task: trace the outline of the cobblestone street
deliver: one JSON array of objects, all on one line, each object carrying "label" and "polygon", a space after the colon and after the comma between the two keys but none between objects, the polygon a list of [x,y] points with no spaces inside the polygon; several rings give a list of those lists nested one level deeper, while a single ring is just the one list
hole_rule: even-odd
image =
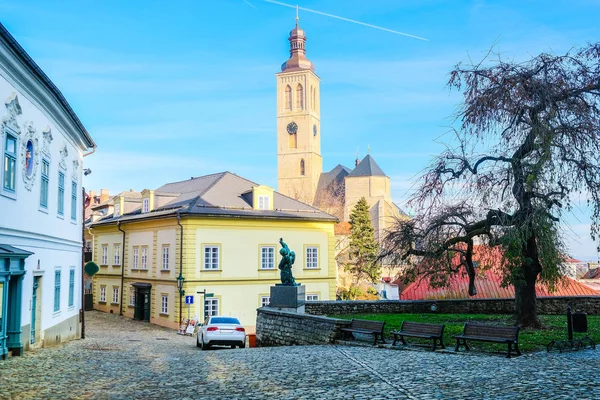
[{"label": "cobblestone street", "polygon": [[0,398],[21,399],[37,398],[154,399],[369,399],[599,399],[600,395],[598,372],[600,368],[600,352],[591,350],[562,354],[535,353],[508,360],[497,354],[438,354],[417,350],[394,351],[380,348],[349,346],[317,346],[201,351],[195,347],[195,338],[179,336],[174,331],[98,312],[87,312],[87,338],[57,347],[41,349],[0,362]]}]

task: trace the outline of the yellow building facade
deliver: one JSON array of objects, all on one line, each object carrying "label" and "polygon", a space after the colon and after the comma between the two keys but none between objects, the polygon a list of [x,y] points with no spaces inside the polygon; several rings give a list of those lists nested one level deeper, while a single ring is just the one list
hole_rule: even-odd
[{"label": "yellow building facade", "polygon": [[[172,328],[178,328],[182,318],[217,314],[237,317],[246,326],[255,326],[256,308],[268,304],[270,287],[279,282],[279,238],[283,238],[296,255],[293,273],[297,281],[305,285],[308,300],[335,300],[336,276],[334,225],[337,219],[310,206],[282,195],[267,186],[261,186],[227,172],[165,185],[154,191],[142,190],[141,206],[121,215],[113,215],[92,224],[94,261],[101,267],[93,282],[94,308]],[[192,305],[185,304],[185,296],[194,296]],[[181,294],[178,286],[178,277],[183,277]],[[124,199],[115,199],[116,205]]]}]

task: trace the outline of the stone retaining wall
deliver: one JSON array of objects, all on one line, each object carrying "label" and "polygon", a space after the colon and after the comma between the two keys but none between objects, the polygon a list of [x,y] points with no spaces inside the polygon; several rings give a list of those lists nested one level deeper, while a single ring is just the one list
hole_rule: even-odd
[{"label": "stone retaining wall", "polygon": [[[514,299],[463,299],[459,300],[430,300],[414,301],[392,300],[354,301],[311,301],[305,303],[305,312],[309,314],[318,315],[395,313],[455,313],[464,314],[471,313],[494,314],[510,314],[514,312]],[[592,315],[600,315],[600,296],[595,297],[543,297],[537,299],[538,314],[559,315],[565,314],[567,305],[571,306],[573,311],[582,311]]]},{"label": "stone retaining wall", "polygon": [[262,347],[274,346],[295,345],[326,344],[334,342],[338,335],[341,327],[349,325],[350,321],[306,314],[298,314],[291,312],[282,311],[268,307],[262,307],[257,310],[256,339],[257,346]]}]

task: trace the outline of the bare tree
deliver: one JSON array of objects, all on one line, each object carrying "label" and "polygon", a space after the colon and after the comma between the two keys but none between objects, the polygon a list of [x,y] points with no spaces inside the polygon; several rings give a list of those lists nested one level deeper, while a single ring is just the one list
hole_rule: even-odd
[{"label": "bare tree", "polygon": [[399,260],[412,261],[409,272],[412,276],[429,275],[433,286],[444,285],[449,275],[465,271],[469,277],[469,294],[474,296],[476,271],[473,259],[475,244],[479,243],[498,249],[502,257],[503,283],[515,285],[516,323],[522,326],[540,326],[536,311],[535,283],[540,280],[552,288],[561,278],[562,256],[568,253],[559,227],[565,213],[571,209],[573,194],[585,194],[592,211],[591,237],[596,240],[600,231],[600,42],[563,55],[541,54],[524,63],[506,62],[498,55],[489,54],[480,64],[457,65],[450,75],[449,87],[463,92],[464,102],[455,117],[461,126],[454,131],[456,141],[434,160],[423,176],[419,188],[410,203],[419,211],[416,218],[406,221],[398,221],[396,227],[387,235],[382,256],[391,256]]}]

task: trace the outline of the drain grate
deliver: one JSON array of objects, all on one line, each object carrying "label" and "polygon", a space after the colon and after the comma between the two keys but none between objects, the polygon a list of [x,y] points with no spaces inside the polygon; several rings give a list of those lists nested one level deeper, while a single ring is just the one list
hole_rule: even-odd
[{"label": "drain grate", "polygon": [[156,338],[156,340],[164,340],[165,341],[170,339],[166,338],[162,338],[158,337],[160,338]]}]

